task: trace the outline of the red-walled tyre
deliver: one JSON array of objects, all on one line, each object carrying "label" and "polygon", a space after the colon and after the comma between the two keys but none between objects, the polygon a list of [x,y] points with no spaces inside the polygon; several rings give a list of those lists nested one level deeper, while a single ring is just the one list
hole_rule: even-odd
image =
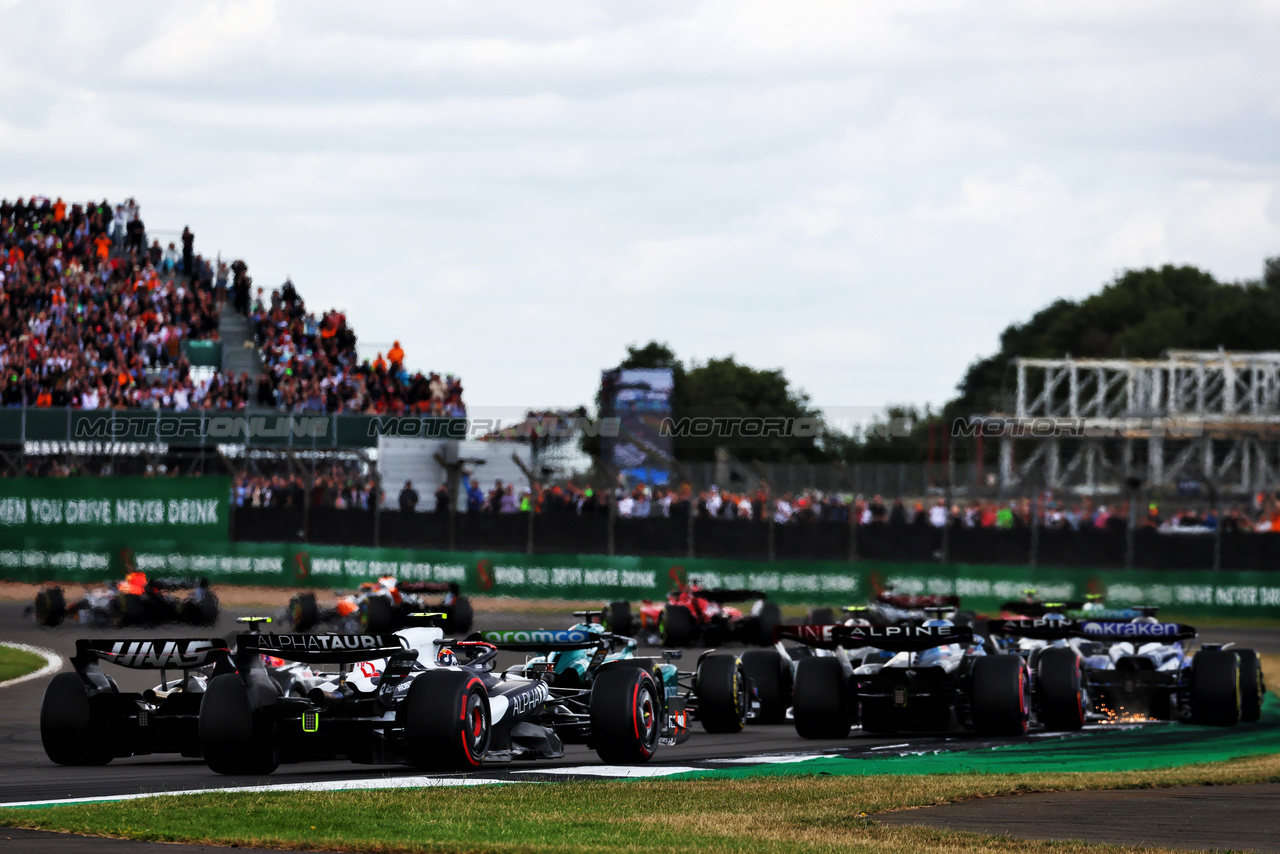
[{"label": "red-walled tyre", "polygon": [[662,695],[654,678],[647,670],[633,667],[607,667],[595,677],[590,697],[589,712],[591,727],[591,743],[603,762],[615,764],[641,764],[649,761],[656,749],[665,712]]},{"label": "red-walled tyre", "polygon": [[471,770],[479,766],[488,750],[491,734],[491,714],[488,694],[479,676],[465,671],[439,670],[425,673],[415,679],[396,714],[397,719],[404,727],[410,764],[418,768],[441,771]]}]

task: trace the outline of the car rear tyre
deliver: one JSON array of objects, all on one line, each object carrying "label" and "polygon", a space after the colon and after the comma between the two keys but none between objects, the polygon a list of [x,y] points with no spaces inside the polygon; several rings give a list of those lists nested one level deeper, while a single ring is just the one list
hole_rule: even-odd
[{"label": "car rear tyre", "polygon": [[758,614],[757,635],[753,642],[768,647],[774,643],[774,629],[783,623],[779,606],[775,602],[764,601]]},{"label": "car rear tyre", "polygon": [[663,611],[659,629],[663,647],[686,647],[691,645],[695,639],[697,632],[697,625],[695,617],[690,609],[681,605],[669,605]]},{"label": "car rear tyre", "polygon": [[231,775],[269,774],[279,766],[279,760],[275,746],[273,726],[252,701],[249,690],[239,674],[227,673],[214,677],[209,683],[200,705],[198,727],[201,751],[209,768],[218,774]]},{"label": "car rear tyre", "polygon": [[140,625],[146,621],[146,607],[141,595],[130,593],[121,593],[112,599],[108,607],[110,622],[117,628]]},{"label": "car rear tyre", "polygon": [[630,603],[625,601],[614,601],[602,608],[601,621],[606,631],[625,637],[631,636],[632,628],[632,617]]},{"label": "car rear tyre", "polygon": [[806,617],[805,625],[829,625],[835,623],[835,617],[833,609],[829,608],[814,608],[809,611]]},{"label": "car rear tyre", "polygon": [[647,762],[656,750],[665,710],[657,683],[648,671],[633,667],[606,667],[595,677],[589,703],[592,745],[603,762],[618,764],[638,764]]},{"label": "car rear tyre", "polygon": [[1046,729],[1058,731],[1070,731],[1082,729],[1085,719],[1080,660],[1075,650],[1067,648],[1049,648],[1039,658],[1037,673],[1038,677],[1040,718]]},{"label": "car rear tyre", "polygon": [[847,737],[853,723],[852,687],[840,661],[832,657],[813,657],[801,660],[798,664],[795,676],[793,703],[794,720],[797,733],[806,739],[831,739]]},{"label": "car rear tyre", "polygon": [[205,590],[199,602],[195,604],[195,611],[198,621],[198,625],[211,626],[217,623],[219,615],[219,601],[217,595],[209,590]]},{"label": "car rear tyre", "polygon": [[1233,726],[1241,719],[1241,694],[1240,661],[1235,650],[1211,649],[1198,652],[1192,660],[1190,679],[1190,703],[1193,723],[1215,726]]},{"label": "car rear tyre", "polygon": [[58,764],[68,766],[83,766],[106,765],[113,758],[108,743],[107,729],[94,719],[89,698],[84,683],[76,673],[62,673],[53,677],[44,692],[40,713],[40,727],[42,744],[49,759]]},{"label": "car rear tyre", "polygon": [[63,590],[57,587],[39,591],[35,597],[34,610],[35,618],[38,624],[48,626],[58,626],[66,616],[66,604]]},{"label": "car rear tyre", "polygon": [[480,678],[472,672],[442,670],[423,674],[414,680],[404,701],[395,714],[404,727],[409,763],[421,769],[444,771],[470,770],[479,766],[488,750],[491,734],[491,714],[488,694]]},{"label": "car rear tyre", "polygon": [[447,630],[458,635],[463,635],[472,629],[474,621],[474,613],[472,605],[467,597],[458,594],[452,605],[452,611],[449,616]]},{"label": "car rear tyre", "polygon": [[971,704],[974,728],[979,734],[993,736],[1016,736],[1025,735],[1028,723],[1027,674],[1020,656],[1009,654],[976,657],[973,667]]},{"label": "car rear tyre", "polygon": [[1239,661],[1241,705],[1240,718],[1241,722],[1255,722],[1260,719],[1262,705],[1266,690],[1260,661],[1256,652],[1250,649],[1236,649],[1236,653]]},{"label": "car rear tyre", "polygon": [[781,724],[786,722],[786,710],[791,706],[792,686],[792,674],[790,666],[777,650],[748,650],[741,655],[742,667],[754,687],[759,705],[758,714],[748,722],[756,724]]},{"label": "car rear tyre", "polygon": [[384,596],[379,595],[367,597],[360,615],[362,627],[366,632],[377,633],[391,630],[394,616],[394,606],[390,599]]},{"label": "car rear tyre", "polygon": [[748,683],[741,659],[731,653],[717,653],[705,657],[698,663],[695,679],[695,693],[699,718],[705,730],[711,733],[728,733],[739,732],[744,728],[749,707]]},{"label": "car rear tyre", "polygon": [[307,632],[316,625],[318,621],[319,611],[316,597],[314,593],[304,593],[293,596],[290,601],[289,608],[289,613],[294,629],[300,632]]}]

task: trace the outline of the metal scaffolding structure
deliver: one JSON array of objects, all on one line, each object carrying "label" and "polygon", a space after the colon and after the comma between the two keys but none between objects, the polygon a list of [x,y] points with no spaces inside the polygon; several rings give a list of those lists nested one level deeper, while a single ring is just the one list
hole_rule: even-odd
[{"label": "metal scaffolding structure", "polygon": [[[984,423],[1000,426],[1000,482],[1005,489],[1032,486],[1090,494],[1113,494],[1140,488],[1164,492],[1196,481],[1210,495],[1249,495],[1262,488],[1275,489],[1280,459],[1280,352],[1172,351],[1160,360],[1018,358],[1015,413],[991,415]],[[1019,444],[1032,449],[1020,460]]]}]

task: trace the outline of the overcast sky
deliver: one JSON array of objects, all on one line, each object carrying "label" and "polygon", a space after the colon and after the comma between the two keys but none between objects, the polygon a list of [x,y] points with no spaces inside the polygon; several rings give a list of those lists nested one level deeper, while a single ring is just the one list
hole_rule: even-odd
[{"label": "overcast sky", "polygon": [[245,258],[257,285],[276,286],[290,274],[311,308],[344,307],[363,342],[403,341],[410,367],[461,374],[472,406],[562,406],[591,401],[601,369],[617,363],[628,344],[665,339],[683,359],[733,355],[756,367],[780,367],[822,407],[944,401],[971,360],[996,348],[998,331],[1056,298],[1088,295],[1125,267],[1191,262],[1227,279],[1258,277],[1264,257],[1280,250],[1280,2],[1007,2],[509,2],[65,4],[0,1],[0,196],[137,197],[149,228],[193,228],[199,252]]}]

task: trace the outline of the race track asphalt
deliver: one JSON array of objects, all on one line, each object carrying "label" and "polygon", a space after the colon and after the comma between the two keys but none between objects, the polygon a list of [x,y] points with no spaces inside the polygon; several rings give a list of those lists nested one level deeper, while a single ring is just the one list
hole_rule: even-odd
[{"label": "race track asphalt", "polygon": [[[395,766],[358,766],[345,761],[316,762],[281,766],[276,773],[263,777],[227,777],[214,774],[200,761],[165,755],[119,758],[104,768],[69,768],[52,764],[43,753],[38,726],[40,702],[47,679],[38,679],[0,689],[0,803],[49,799],[82,798],[251,785],[402,777],[416,773],[412,769]],[[791,726],[749,727],[743,734],[707,734],[696,727],[686,744],[661,748],[651,766],[690,766],[765,754],[807,753],[882,756],[905,750],[958,750],[980,748],[1011,741],[960,736],[896,736],[889,738],[855,735],[842,740],[812,741],[799,738]],[[73,626],[43,629],[24,616],[21,603],[0,602],[0,641],[14,641],[53,650],[69,660],[77,637],[118,635],[155,637],[226,636],[237,631],[234,616],[258,612],[251,609],[229,609],[216,628],[193,631],[189,628],[169,627],[148,631],[96,629],[86,631]],[[558,775],[541,776],[538,771],[600,764],[594,753],[583,746],[569,745],[562,760],[482,768],[486,778],[565,779]],[[1235,641],[1268,652],[1280,652],[1280,631],[1233,629],[1202,631],[1203,641]],[[477,614],[478,628],[530,627],[530,619],[505,613]],[[155,674],[111,668],[125,690],[139,690],[155,683]],[[25,840],[24,849],[44,851],[64,850],[42,846],[69,844],[68,836],[56,835],[46,843],[33,838]],[[563,627],[574,621],[569,614],[538,616],[537,625]],[[698,651],[690,651],[683,663],[692,668]]]}]

